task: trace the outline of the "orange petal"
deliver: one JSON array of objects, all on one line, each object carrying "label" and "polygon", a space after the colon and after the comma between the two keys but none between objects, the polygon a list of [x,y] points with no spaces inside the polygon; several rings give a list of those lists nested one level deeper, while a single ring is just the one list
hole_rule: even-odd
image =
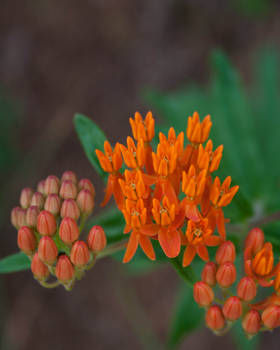
[{"label": "orange petal", "polygon": [[140,235],[139,240],[140,245],[143,251],[149,259],[154,260],[156,259],[155,254],[153,246],[150,240],[147,236],[143,235]]},{"label": "orange petal", "polygon": [[158,239],[161,246],[163,250],[167,257],[172,258],[173,258],[179,255],[180,251],[181,243],[181,239],[180,235],[178,231],[168,232],[168,230],[164,228],[161,228],[159,232]]},{"label": "orange petal", "polygon": [[186,204],[185,209],[185,214],[187,218],[192,220],[192,221],[196,222],[200,220],[200,214],[198,209],[196,205],[192,204]]},{"label": "orange petal", "polygon": [[117,177],[114,177],[113,184],[113,195],[116,203],[119,209],[121,210],[123,209],[125,200]]},{"label": "orange petal", "polygon": [[145,225],[140,228],[140,232],[145,235],[149,236],[153,236],[157,234],[158,234],[160,227],[160,225],[156,224],[147,224],[149,225]]},{"label": "orange petal", "polygon": [[130,236],[126,250],[123,260],[123,263],[127,263],[128,262],[132,259],[135,254],[139,243],[138,240],[138,234],[137,234],[133,231]]},{"label": "orange petal", "polygon": [[163,195],[164,195],[169,199],[170,203],[175,203],[173,204],[178,205],[178,199],[175,191],[171,183],[167,180],[162,182],[162,189]]},{"label": "orange petal", "polygon": [[196,254],[196,250],[193,245],[188,245],[185,250],[183,258],[183,267],[189,266],[193,260]]},{"label": "orange petal", "polygon": [[105,195],[102,203],[101,204],[102,207],[106,205],[110,199],[113,193],[113,186],[114,182],[113,179],[113,175],[110,174],[107,181],[107,185],[105,191]]},{"label": "orange petal", "polygon": [[201,259],[207,262],[208,260],[209,262],[209,256],[207,248],[203,245],[204,246],[198,246],[196,249],[197,254],[198,254]]},{"label": "orange petal", "polygon": [[204,240],[206,245],[209,246],[216,246],[220,244],[221,242],[221,238],[217,236],[212,236],[212,235],[210,236],[205,238],[205,240]]}]

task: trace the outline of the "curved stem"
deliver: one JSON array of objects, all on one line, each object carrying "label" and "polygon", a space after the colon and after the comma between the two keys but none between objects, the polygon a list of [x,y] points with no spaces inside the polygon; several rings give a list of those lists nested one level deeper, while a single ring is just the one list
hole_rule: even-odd
[{"label": "curved stem", "polygon": [[124,249],[126,247],[128,240],[126,240],[113,244],[109,245],[109,246],[99,253],[97,254],[96,259],[104,258]]},{"label": "curved stem", "polygon": [[182,265],[178,259],[179,258],[174,258],[176,259],[171,259],[169,260],[173,267],[181,278],[192,288],[194,283],[195,283],[195,275],[191,267],[183,268]]},{"label": "curved stem", "polygon": [[50,283],[43,281],[39,281],[39,282],[43,287],[48,288],[54,288],[59,286],[60,284],[60,282],[58,281],[51,283]]}]

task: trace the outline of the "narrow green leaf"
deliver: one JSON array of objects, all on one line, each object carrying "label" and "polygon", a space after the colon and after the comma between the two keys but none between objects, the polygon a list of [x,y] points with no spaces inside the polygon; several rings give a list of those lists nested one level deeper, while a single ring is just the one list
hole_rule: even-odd
[{"label": "narrow green leaf", "polygon": [[29,269],[30,267],[30,260],[24,253],[20,252],[6,257],[0,260],[0,273],[9,273],[16,272]]},{"label": "narrow green leaf", "polygon": [[173,319],[172,319],[170,331],[168,343],[169,348],[172,349],[176,348],[187,334],[199,327],[203,319],[203,310],[195,303],[193,299],[192,290],[185,285],[183,285],[179,294],[177,302],[175,307]]},{"label": "narrow green leaf", "polygon": [[95,153],[95,149],[103,150],[104,144],[106,137],[102,130],[89,118],[81,114],[76,114],[74,117],[74,122],[75,128],[81,143],[88,158],[90,162],[93,166],[97,173],[105,180],[107,175],[100,166],[98,159]]}]

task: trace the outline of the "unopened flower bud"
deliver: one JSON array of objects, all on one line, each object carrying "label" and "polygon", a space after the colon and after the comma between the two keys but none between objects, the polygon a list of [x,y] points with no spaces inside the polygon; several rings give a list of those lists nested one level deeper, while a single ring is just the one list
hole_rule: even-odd
[{"label": "unopened flower bud", "polygon": [[62,218],[67,217],[69,217],[75,220],[78,220],[80,216],[80,211],[76,202],[74,199],[67,199],[63,201],[60,213],[60,215]]},{"label": "unopened flower bud", "polygon": [[255,255],[263,248],[264,242],[264,235],[263,230],[257,227],[252,229],[251,229],[247,236],[246,240],[245,241],[245,249],[250,249],[253,255]]},{"label": "unopened flower bud", "polygon": [[224,288],[228,288],[229,287],[235,282],[236,278],[236,269],[233,263],[228,262],[219,266],[218,270],[217,271],[216,278],[219,285]]},{"label": "unopened flower bud", "polygon": [[250,277],[243,277],[240,281],[237,288],[237,293],[238,297],[242,299],[244,301],[249,301],[253,300],[256,296],[257,292],[257,288],[256,284],[252,278]]},{"label": "unopened flower bud", "polygon": [[205,321],[206,319],[206,324],[210,329],[214,331],[218,331],[224,328],[225,324],[225,319],[223,315],[222,311],[220,307],[216,305],[214,305],[209,308],[206,314]]},{"label": "unopened flower bud", "polygon": [[56,176],[52,175],[51,175],[46,178],[44,186],[44,193],[45,195],[54,194],[58,194],[59,192],[60,181],[59,180]]},{"label": "unopened flower bud", "polygon": [[32,229],[26,226],[24,226],[19,229],[18,234],[17,240],[18,246],[23,252],[29,255],[30,254],[36,249],[36,239],[35,237]]},{"label": "unopened flower bud", "polygon": [[82,267],[86,265],[89,262],[90,256],[89,250],[85,242],[83,241],[76,241],[73,246],[71,250],[71,254],[70,257],[71,261],[74,265],[78,267]]},{"label": "unopened flower bud", "polygon": [[216,277],[217,267],[215,263],[213,262],[209,262],[207,263],[206,263],[202,271],[201,276],[202,281],[206,283],[211,286],[214,286],[216,283]]},{"label": "unopened flower bud", "polygon": [[194,298],[197,304],[198,304],[201,306],[208,306],[213,302],[214,298],[214,293],[212,289],[209,285],[201,281],[194,284],[193,293]]},{"label": "unopened flower bud", "polygon": [[57,216],[59,214],[61,206],[61,202],[60,197],[56,194],[49,194],[46,199],[44,206],[44,209],[48,211],[54,215],[55,216]]},{"label": "unopened flower bud", "polygon": [[50,212],[46,211],[41,211],[37,219],[37,228],[38,232],[42,235],[47,235],[51,236],[55,234],[57,226],[56,223],[55,217]]},{"label": "unopened flower bud", "polygon": [[22,208],[26,209],[30,206],[31,200],[33,194],[33,190],[30,188],[25,188],[21,191],[20,200],[20,204]]},{"label": "unopened flower bud", "polygon": [[93,196],[95,197],[95,188],[91,181],[88,179],[84,178],[79,181],[78,188],[79,191],[83,189],[90,191]]},{"label": "unopened flower bud", "polygon": [[40,212],[39,208],[36,206],[31,206],[27,209],[26,216],[26,222],[27,226],[34,228],[37,226],[37,219]]},{"label": "unopened flower bud", "polygon": [[22,214],[22,210],[24,213],[24,209],[23,209],[20,207],[14,207],[11,212],[11,223],[15,228],[19,228],[20,227],[19,222],[19,218]]},{"label": "unopened flower bud", "polygon": [[32,206],[36,206],[40,209],[43,209],[44,205],[44,200],[45,202],[44,195],[40,192],[35,192],[32,197],[30,205]]},{"label": "unopened flower bud", "polygon": [[67,255],[63,255],[59,256],[56,266],[55,272],[57,279],[63,282],[68,282],[72,280],[74,278],[75,272],[74,268]]},{"label": "unopened flower bud", "polygon": [[58,252],[56,245],[52,238],[48,236],[45,236],[41,238],[38,246],[38,254],[40,259],[45,263],[51,265],[55,262],[57,258]]},{"label": "unopened flower bud", "polygon": [[42,180],[38,183],[37,188],[37,192],[39,192],[43,194],[44,194],[45,182],[45,180]]},{"label": "unopened flower bud", "polygon": [[23,226],[26,226],[27,225],[26,218],[26,210],[22,208],[19,208],[17,211],[17,228],[19,228]]},{"label": "unopened flower bud", "polygon": [[280,307],[276,305],[270,305],[264,310],[261,317],[263,322],[265,326],[271,329],[275,328],[279,326],[280,326]]},{"label": "unopened flower bud", "polygon": [[107,242],[105,233],[102,227],[95,225],[97,226],[93,226],[89,233],[87,241],[90,250],[91,250],[94,252],[99,252],[103,250],[106,246]]},{"label": "unopened flower bud", "polygon": [[233,243],[231,241],[227,241],[223,243],[222,243],[218,249],[215,256],[216,260],[216,262],[220,265],[224,263],[229,262],[233,263],[235,261],[236,253],[235,247]]},{"label": "unopened flower bud", "polygon": [[261,325],[261,318],[259,312],[255,310],[250,310],[244,317],[242,321],[242,326],[245,332],[249,335],[253,335],[259,332]]},{"label": "unopened flower bud", "polygon": [[89,214],[93,211],[94,207],[94,198],[90,191],[84,189],[80,191],[77,197],[77,203],[80,209],[83,214]]},{"label": "unopened flower bud", "polygon": [[44,280],[48,277],[50,273],[47,266],[41,261],[38,255],[38,253],[37,253],[33,256],[31,264],[31,270],[33,273],[35,278],[36,278],[39,280]]},{"label": "unopened flower bud", "polygon": [[223,307],[223,313],[227,320],[234,321],[240,318],[242,314],[242,304],[239,298],[235,296],[231,296],[233,297],[228,298],[225,303]]},{"label": "unopened flower bud", "polygon": [[79,236],[79,228],[75,220],[69,217],[65,217],[61,222],[59,230],[59,234],[60,238],[63,242],[67,244],[71,244],[77,240]]},{"label": "unopened flower bud", "polygon": [[279,295],[280,291],[280,271],[278,271],[275,278],[274,283],[274,288],[278,295]]},{"label": "unopened flower bud", "polygon": [[74,182],[72,183],[77,184],[77,181],[78,183],[77,177],[75,173],[71,171],[65,171],[62,176],[61,178],[61,182],[66,181],[68,180]]},{"label": "unopened flower bud", "polygon": [[77,195],[77,187],[72,181],[68,180],[62,182],[60,190],[60,196],[64,199],[75,199]]}]

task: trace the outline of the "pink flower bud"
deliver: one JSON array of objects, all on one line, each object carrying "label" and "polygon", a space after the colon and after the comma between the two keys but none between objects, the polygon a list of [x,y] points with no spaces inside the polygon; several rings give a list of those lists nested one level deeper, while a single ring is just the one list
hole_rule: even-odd
[{"label": "pink flower bud", "polygon": [[66,181],[71,181],[75,184],[77,184],[78,180],[77,181],[77,177],[75,173],[71,171],[65,171],[62,176],[61,178],[61,182]]},{"label": "pink flower bud", "polygon": [[69,217],[75,220],[78,220],[80,216],[80,211],[75,200],[73,199],[67,199],[63,201],[60,213],[60,215],[62,218],[67,217]]},{"label": "pink flower bud", "polygon": [[205,321],[206,319],[206,324],[210,329],[214,331],[218,331],[224,328],[225,324],[225,320],[221,309],[219,306],[215,305],[209,308],[206,314]]},{"label": "pink flower bud", "polygon": [[242,314],[242,304],[239,298],[235,296],[231,296],[233,297],[228,298],[225,303],[223,307],[223,313],[227,320],[234,321],[240,318]]},{"label": "pink flower bud", "polygon": [[[12,209],[11,214],[11,222],[14,227],[17,228],[21,227],[26,225],[25,218],[25,210],[20,207],[16,207]],[[22,216],[24,216],[24,220],[21,219]],[[24,221],[24,225],[20,225],[20,223],[23,223]]]},{"label": "pink flower bud", "polygon": [[48,269],[46,265],[41,261],[38,255],[38,253],[36,253],[33,257],[31,265],[31,270],[33,273],[35,278],[36,278],[39,280],[45,280],[49,275],[50,274]]},{"label": "pink flower bud", "polygon": [[35,192],[32,197],[30,206],[36,206],[40,209],[43,209],[44,205],[44,200],[45,202],[44,195],[40,192]]},{"label": "pink flower bud", "polygon": [[79,193],[76,201],[82,213],[89,215],[93,210],[94,208],[94,198],[92,194],[87,190],[84,189],[79,192]]},{"label": "pink flower bud", "polygon": [[57,216],[59,214],[61,206],[61,202],[60,197],[56,194],[49,194],[46,199],[44,206],[44,209],[48,211],[54,215],[55,216]]},{"label": "pink flower bud", "polygon": [[91,181],[85,178],[79,181],[78,188],[79,191],[83,189],[90,191],[94,198],[95,196],[95,188]]},{"label": "pink flower bud", "polygon": [[59,192],[60,181],[59,180],[56,176],[52,175],[51,175],[46,178],[44,186],[44,193],[45,195],[54,194],[58,194]]},{"label": "pink flower bud", "polygon": [[30,254],[36,249],[37,242],[32,229],[26,226],[24,226],[19,229],[18,234],[17,240],[18,246],[23,252],[29,255]]},{"label": "pink flower bud", "polygon": [[27,209],[26,216],[26,220],[27,226],[34,228],[36,228],[37,224],[37,219],[40,212],[39,208],[36,206],[31,206]]},{"label": "pink flower bud", "polygon": [[75,199],[77,195],[77,188],[75,184],[71,181],[69,180],[67,180],[62,182],[60,190],[60,196],[64,199]]},{"label": "pink flower bud", "polygon": [[250,310],[244,317],[242,321],[242,326],[245,332],[249,335],[253,335],[259,332],[261,325],[261,318],[259,312],[255,310]]},{"label": "pink flower bud", "polygon": [[240,298],[245,301],[249,301],[253,300],[256,296],[257,292],[257,288],[256,284],[252,278],[250,277],[243,277],[240,281],[237,288],[237,293],[239,297]]},{"label": "pink flower bud", "polygon": [[57,258],[58,252],[56,245],[52,238],[49,237],[49,236],[45,236],[41,238],[38,247],[38,254],[40,259],[45,263],[51,265],[55,262]]},{"label": "pink flower bud", "polygon": [[216,278],[219,285],[224,288],[228,288],[229,287],[235,282],[236,278],[236,269],[233,263],[227,262],[219,266],[217,271]]},{"label": "pink flower bud", "polygon": [[41,211],[37,219],[37,228],[38,232],[42,235],[47,235],[51,236],[55,234],[56,233],[56,229],[57,227],[55,217],[50,212],[46,211]]},{"label": "pink flower bud", "polygon": [[26,209],[30,206],[31,200],[33,194],[33,190],[30,188],[25,188],[21,191],[20,200],[20,204],[22,208]]},{"label": "pink flower bud", "polygon": [[79,237],[79,228],[75,220],[69,217],[65,217],[61,222],[59,230],[59,234],[60,238],[63,242],[67,244],[71,244],[76,241]]},{"label": "pink flower bud", "polygon": [[211,286],[215,286],[216,282],[216,277],[217,267],[215,263],[213,262],[209,262],[207,263],[206,263],[202,271],[201,276],[202,281],[206,283]]},{"label": "pink flower bud", "polygon": [[201,281],[194,284],[193,293],[194,298],[197,304],[198,304],[201,306],[208,306],[213,302],[214,298],[214,293],[212,289],[209,285]]},{"label": "pink flower bud", "polygon": [[58,261],[56,265],[55,273],[58,279],[59,280],[63,282],[67,282],[71,281],[74,277],[75,275],[75,271],[73,266],[69,259],[66,255],[61,255],[60,257],[59,255]]},{"label": "pink flower bud", "polygon": [[11,217],[12,225],[13,223],[16,228],[19,228],[23,226],[27,226],[26,219],[26,210],[20,207],[17,207],[12,210]]},{"label": "pink flower bud", "polygon": [[72,250],[71,248],[71,253],[70,257],[71,261],[74,265],[78,267],[82,267],[86,265],[89,261],[90,257],[89,250],[85,242],[83,241],[76,241],[73,245]]},{"label": "pink flower bud", "polygon": [[276,305],[270,305],[264,310],[261,317],[263,322],[265,326],[271,329],[275,328],[279,326],[280,326],[280,307]]},{"label": "pink flower bud", "polygon": [[216,262],[220,265],[224,263],[229,262],[233,263],[235,261],[236,253],[234,244],[230,241],[225,241],[227,242],[222,243],[218,249],[216,253]]},{"label": "pink flower bud", "polygon": [[256,227],[256,228],[251,229],[247,236],[246,240],[245,241],[245,249],[249,249],[251,250],[253,255],[256,255],[262,248],[264,244],[264,234],[262,230],[260,228]]},{"label": "pink flower bud", "polygon": [[38,183],[37,188],[37,192],[41,192],[40,193],[44,194],[45,180],[42,180]]},{"label": "pink flower bud", "polygon": [[90,250],[91,250],[94,252],[99,252],[103,250],[106,246],[107,242],[105,233],[102,227],[100,226],[93,226],[89,233],[87,241]]}]

